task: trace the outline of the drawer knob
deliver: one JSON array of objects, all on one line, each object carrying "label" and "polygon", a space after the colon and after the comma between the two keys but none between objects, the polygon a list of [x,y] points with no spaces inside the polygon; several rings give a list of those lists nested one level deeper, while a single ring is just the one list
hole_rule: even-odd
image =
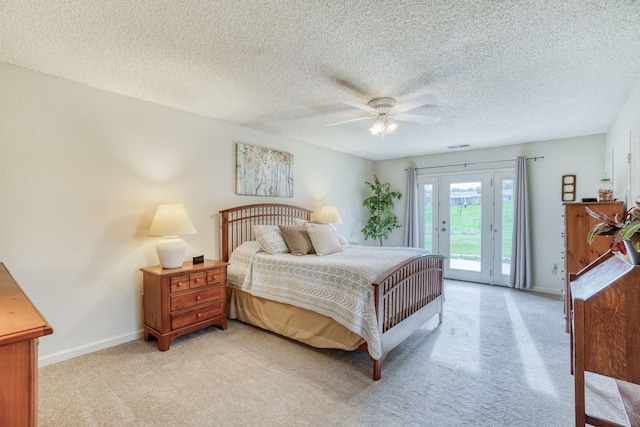
[{"label": "drawer knob", "polygon": [[201,298],[201,297],[199,294],[196,298],[196,300],[200,300]]},{"label": "drawer knob", "polygon": [[195,281],[196,283],[200,282],[201,279],[200,278],[196,278]]},{"label": "drawer knob", "polygon": [[200,313],[198,313],[197,316],[199,318],[203,315]]}]

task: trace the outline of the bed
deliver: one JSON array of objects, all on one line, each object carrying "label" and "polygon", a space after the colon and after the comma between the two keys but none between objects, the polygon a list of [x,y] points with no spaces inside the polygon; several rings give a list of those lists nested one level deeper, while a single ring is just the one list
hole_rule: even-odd
[{"label": "bed", "polygon": [[[373,380],[380,380],[382,363],[388,353],[437,314],[439,323],[443,321],[443,256],[425,253],[419,250],[395,248],[361,247],[346,244],[341,252],[324,256],[311,255],[297,256],[289,254],[270,255],[259,250],[253,226],[298,225],[311,221],[311,210],[291,205],[270,203],[240,206],[220,211],[222,232],[221,236],[223,261],[230,261],[227,286],[228,314],[231,319],[236,319],[316,347],[367,351],[373,363]],[[292,302],[272,285],[268,292],[258,292],[244,274],[250,274],[259,283],[259,272],[280,272],[283,287],[311,287],[313,283],[321,288],[309,293],[322,294],[335,292],[335,285],[322,286],[321,277],[329,269],[339,282],[371,280],[361,287],[364,296],[353,296],[352,305],[365,314],[358,314],[363,320],[352,320],[357,317],[343,308],[328,307],[325,300],[319,302],[304,300],[302,304]],[[352,259],[357,265],[364,256],[376,260],[373,265],[364,267],[364,272],[337,273],[336,264],[345,264],[345,258]],[[291,286],[294,273],[308,268],[308,283],[297,282]],[[386,268],[384,262],[394,262]]]}]

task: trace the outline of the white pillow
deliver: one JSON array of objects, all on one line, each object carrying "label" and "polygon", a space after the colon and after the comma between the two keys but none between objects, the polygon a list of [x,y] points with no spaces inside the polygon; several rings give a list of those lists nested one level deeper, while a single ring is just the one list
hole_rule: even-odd
[{"label": "white pillow", "polygon": [[306,225],[308,234],[317,255],[321,256],[341,251],[343,250],[333,229],[330,225],[324,224],[319,224],[307,223]]},{"label": "white pillow", "polygon": [[253,229],[255,237],[264,251],[270,254],[288,253],[289,250],[283,237],[277,225],[254,225]]}]

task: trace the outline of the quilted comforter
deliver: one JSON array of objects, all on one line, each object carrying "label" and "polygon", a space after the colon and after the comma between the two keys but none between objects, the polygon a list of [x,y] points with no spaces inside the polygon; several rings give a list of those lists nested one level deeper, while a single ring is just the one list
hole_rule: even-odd
[{"label": "quilted comforter", "polygon": [[297,256],[286,254],[269,255],[263,252],[256,241],[244,243],[234,250],[230,258],[227,272],[228,286],[236,287],[252,295],[292,305],[319,313],[329,317],[363,338],[367,343],[371,357],[377,360],[381,357],[381,344],[376,318],[372,282],[386,271],[407,258],[426,253],[422,249],[357,246],[343,246],[344,251],[322,256],[313,255]]}]

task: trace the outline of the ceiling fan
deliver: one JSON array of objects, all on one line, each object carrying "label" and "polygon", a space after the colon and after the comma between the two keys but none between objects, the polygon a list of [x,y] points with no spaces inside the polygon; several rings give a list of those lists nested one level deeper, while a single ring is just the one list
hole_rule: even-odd
[{"label": "ceiling fan", "polygon": [[370,113],[371,117],[362,117],[328,124],[325,126],[332,126],[357,121],[375,119],[376,121],[370,129],[371,133],[383,137],[397,128],[397,124],[393,120],[412,122],[426,124],[436,124],[440,119],[439,117],[415,115],[405,113],[405,112],[418,107],[429,104],[433,104],[438,100],[434,95],[426,94],[408,101],[401,104],[397,104],[395,98],[386,97],[376,98],[369,101],[366,105],[358,102],[350,101],[342,101],[346,104],[361,109]]}]

